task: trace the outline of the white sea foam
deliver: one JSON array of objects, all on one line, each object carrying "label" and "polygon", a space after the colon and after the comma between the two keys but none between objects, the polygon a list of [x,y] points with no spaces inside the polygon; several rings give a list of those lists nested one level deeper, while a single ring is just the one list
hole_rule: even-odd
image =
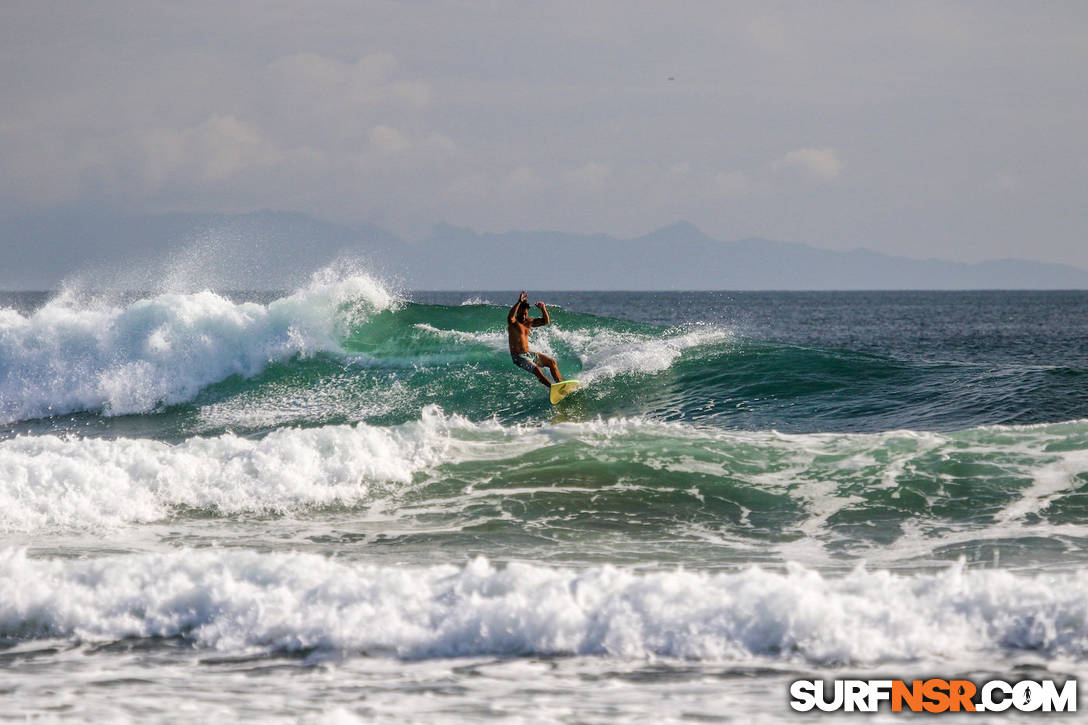
[{"label": "white sea foam", "polygon": [[682,330],[659,336],[603,330],[552,330],[549,335],[573,348],[582,362],[582,371],[578,379],[587,384],[595,380],[620,375],[659,372],[668,369],[685,350],[699,346],[718,343],[729,338],[730,333],[717,328],[708,327]]},{"label": "white sea foam", "polygon": [[304,429],[280,429],[256,441],[229,433],[213,438],[194,437],[176,445],[145,439],[72,439],[53,436],[20,436],[0,443],[0,531],[17,532],[106,528],[167,518],[173,509],[182,506],[214,511],[224,515],[241,512],[277,512],[305,506],[359,503],[376,492],[409,482],[415,473],[436,463],[472,455],[473,442],[458,440],[451,431],[481,429],[457,416],[446,416],[434,408],[427,408],[419,421],[387,428],[357,424]]},{"label": "white sea foam", "polygon": [[228,515],[246,512],[280,512],[330,504],[357,505],[409,483],[418,474],[441,465],[470,461],[504,460],[566,441],[622,441],[631,434],[702,435],[685,426],[655,424],[636,419],[561,424],[557,426],[505,426],[493,421],[474,422],[432,406],[424,407],[418,420],[395,426],[333,425],[307,429],[282,428],[256,440],[229,433],[213,437],[194,437],[177,444],[142,438],[81,438],[50,435],[19,436],[0,442],[0,532],[19,533],[100,530],[167,519],[183,506]]},{"label": "white sea foam", "polygon": [[602,655],[627,658],[670,657],[732,662],[761,658],[815,664],[939,661],[1025,649],[1040,657],[1088,657],[1088,579],[1083,572],[1027,576],[997,570],[971,571],[960,565],[937,573],[906,575],[858,569],[842,577],[829,577],[793,564],[784,571],[749,569],[732,573],[707,573],[679,570],[643,573],[608,566],[574,570],[515,563],[499,568],[480,557],[460,567],[380,567],[304,554],[209,550],[118,556],[87,560],[31,559],[21,550],[0,550],[0,635],[4,637],[61,637],[100,642],[135,637],[183,637],[199,647],[221,650],[330,651],[352,654],[422,658],[486,655]]},{"label": "white sea foam", "polygon": [[[582,368],[578,378],[585,384],[600,379],[622,375],[660,372],[669,368],[686,349],[718,343],[729,338],[732,333],[715,327],[696,327],[682,328],[668,333],[651,335],[643,333],[614,331],[604,328],[566,329],[554,324],[534,331],[530,341],[532,349],[557,358],[561,370],[570,370],[570,362],[556,344],[561,344],[574,352],[580,360]],[[507,341],[505,331],[471,332],[455,330],[440,330],[426,323],[417,323],[416,328],[462,343],[473,343],[490,347],[498,352],[506,350]]]},{"label": "white sea foam", "polygon": [[[503,425],[493,420],[474,422],[427,405],[417,420],[394,426],[333,425],[307,429],[283,428],[256,440],[228,433],[213,437],[194,437],[177,444],[147,439],[20,436],[0,442],[0,532],[48,532],[107,529],[171,518],[183,506],[225,515],[247,512],[282,512],[332,504],[362,505],[411,483],[442,480],[444,466],[474,462],[475,470],[452,474],[470,488],[475,482],[496,481],[523,467],[522,457],[534,450],[533,468],[552,472],[555,486],[565,485],[562,472],[571,459],[624,463],[628,484],[654,483],[657,471],[693,475],[693,496],[715,495],[715,481],[793,500],[797,505],[789,526],[804,535],[797,544],[820,550],[805,552],[780,543],[783,556],[804,561],[823,561],[822,547],[838,540],[833,519],[846,510],[886,509],[888,496],[895,500],[904,481],[931,480],[939,486],[944,467],[954,471],[957,459],[989,461],[984,473],[976,473],[975,486],[995,500],[991,520],[941,515],[939,508],[958,493],[933,492],[936,500],[915,512],[919,536],[926,540],[935,526],[947,535],[962,528],[984,538],[1048,532],[1024,526],[1047,527],[1047,506],[1076,489],[1088,466],[1082,442],[1084,423],[944,433],[900,431],[875,434],[787,434],[706,429],[686,424],[633,418],[536,425]],[[580,478],[576,490],[594,490],[610,481],[606,475],[599,484]],[[1082,535],[1084,529],[1067,520],[1062,533]],[[1026,507],[1045,518],[1037,523],[1023,521]],[[645,479],[633,479],[639,466],[645,467]]]},{"label": "white sea foam", "polygon": [[272,362],[298,355],[339,351],[339,343],[348,325],[371,312],[393,305],[393,296],[366,274],[340,275],[330,269],[317,273],[306,288],[269,304],[236,303],[210,291],[191,294],[162,294],[122,306],[90,302],[64,293],[28,316],[11,309],[0,309],[0,422],[89,410],[115,415],[147,412],[160,405],[190,400],[201,388],[233,375],[252,376]]}]

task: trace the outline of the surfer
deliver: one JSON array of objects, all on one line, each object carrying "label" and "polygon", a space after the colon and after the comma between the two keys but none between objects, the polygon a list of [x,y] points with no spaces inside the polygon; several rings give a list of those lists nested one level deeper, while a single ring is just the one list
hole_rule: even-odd
[{"label": "surfer", "polygon": [[547,367],[556,383],[562,381],[556,361],[547,355],[529,350],[529,329],[549,324],[550,317],[544,302],[537,302],[535,306],[544,314],[542,318],[529,318],[530,305],[527,300],[527,293],[522,291],[518,300],[511,308],[507,317],[510,355],[514,364],[534,374],[546,387],[551,388],[551,384],[540,367]]}]

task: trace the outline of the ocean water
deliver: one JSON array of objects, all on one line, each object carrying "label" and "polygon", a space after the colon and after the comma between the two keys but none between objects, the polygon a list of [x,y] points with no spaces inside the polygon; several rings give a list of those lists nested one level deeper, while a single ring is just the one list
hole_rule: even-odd
[{"label": "ocean water", "polygon": [[532,343],[586,388],[554,408],[539,383],[509,362],[503,319],[517,292],[399,292],[366,274],[328,271],[293,293],[0,294],[0,693],[4,718],[58,721],[505,722],[824,722],[835,716],[791,712],[787,684],[797,678],[942,676],[971,680],[1088,677],[1088,292],[732,293],[532,292],[551,304],[552,325],[533,331]]}]

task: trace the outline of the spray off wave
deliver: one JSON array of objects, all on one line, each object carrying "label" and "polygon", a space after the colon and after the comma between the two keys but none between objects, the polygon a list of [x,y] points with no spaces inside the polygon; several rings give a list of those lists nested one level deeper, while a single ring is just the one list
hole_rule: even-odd
[{"label": "spray off wave", "polygon": [[339,341],[356,318],[390,307],[395,299],[379,283],[362,273],[342,278],[323,270],[304,289],[269,304],[235,303],[211,291],[188,294],[163,294],[120,307],[104,303],[88,305],[64,293],[29,316],[10,309],[0,310],[0,420],[7,422],[81,411],[100,411],[107,415],[147,413],[159,406],[188,401],[204,387],[233,375],[248,377],[259,373],[271,362],[297,356],[339,352]]}]

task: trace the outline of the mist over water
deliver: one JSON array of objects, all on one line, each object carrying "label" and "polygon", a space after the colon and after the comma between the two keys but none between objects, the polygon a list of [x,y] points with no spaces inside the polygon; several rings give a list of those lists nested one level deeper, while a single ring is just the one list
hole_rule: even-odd
[{"label": "mist over water", "polygon": [[[510,364],[503,321],[516,292],[396,293],[368,273],[342,268],[322,272],[294,293],[263,295],[204,290],[114,296],[7,294],[0,297],[0,550],[0,640],[24,715],[41,711],[52,674],[95,671],[126,695],[116,702],[95,686],[70,695],[101,716],[129,717],[148,706],[136,672],[159,684],[190,678],[206,706],[213,701],[212,674],[228,672],[297,688],[298,704],[266,701],[264,684],[245,688],[225,707],[285,719],[358,715],[378,719],[484,713],[492,699],[509,716],[534,699],[523,686],[502,686],[539,667],[544,702],[565,691],[620,719],[661,707],[656,688],[685,686],[694,711],[710,717],[725,702],[789,722],[784,683],[791,672],[888,671],[1082,672],[1088,646],[1088,612],[1080,583],[1088,566],[1088,350],[1086,293],[530,293],[550,303],[552,325],[533,330],[532,348],[556,357],[565,377],[582,379],[585,389],[553,408],[535,379]],[[331,672],[373,698],[369,711],[342,694],[314,700],[313,683]],[[423,704],[412,683],[422,680],[443,705]],[[587,681],[609,683],[613,694],[582,690]],[[754,671],[756,679],[732,685],[735,673]]]}]

